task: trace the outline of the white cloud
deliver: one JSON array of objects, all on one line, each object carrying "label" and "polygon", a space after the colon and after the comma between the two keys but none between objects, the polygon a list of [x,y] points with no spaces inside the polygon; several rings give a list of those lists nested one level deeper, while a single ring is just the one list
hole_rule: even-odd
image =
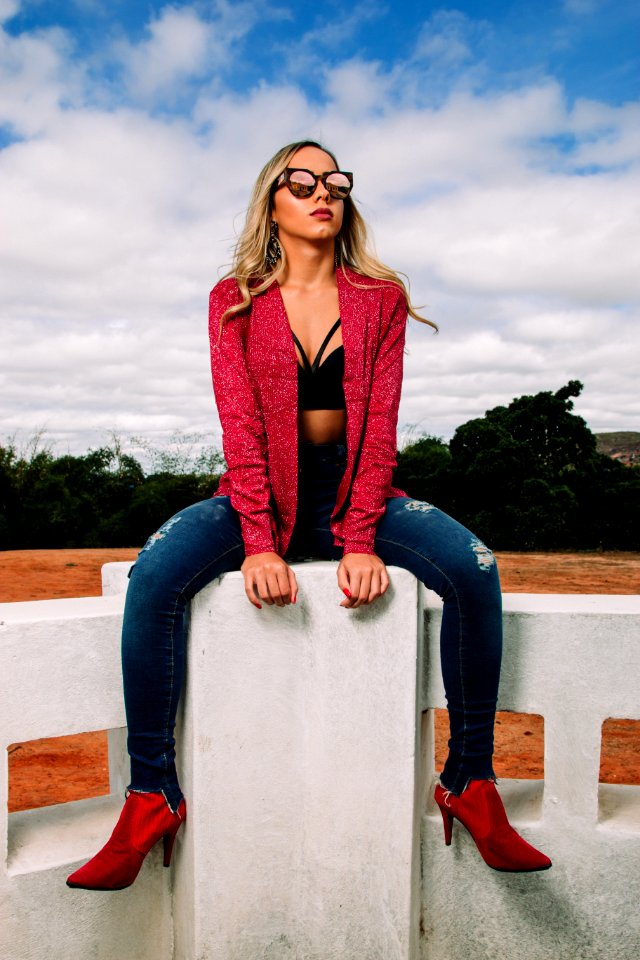
[{"label": "white cloud", "polygon": [[604,177],[594,183],[582,178],[541,177],[519,186],[471,187],[417,206],[410,221],[404,210],[390,218],[397,251],[415,272],[426,259],[439,280],[450,290],[495,294],[516,292],[573,298],[576,303],[611,303],[640,295],[640,274],[637,257],[640,242],[639,209],[640,183],[634,178],[610,181]]},{"label": "white cloud", "polygon": [[621,168],[633,167],[640,170],[640,103],[636,102],[627,103],[619,107],[607,107],[602,104],[582,100],[577,102],[572,114],[572,125],[578,138],[578,143],[574,153],[569,158],[573,168],[578,170],[593,167],[611,168],[615,171]]},{"label": "white cloud", "polygon": [[414,55],[415,60],[425,59],[433,62],[443,69],[458,67],[471,59],[470,41],[472,36],[486,29],[486,25],[474,23],[461,12],[454,10],[438,10],[423,25],[416,41]]},{"label": "white cloud", "polygon": [[346,116],[353,117],[363,113],[367,114],[377,110],[378,106],[384,102],[387,92],[385,79],[380,73],[378,63],[365,63],[356,60],[343,63],[331,70],[326,79],[325,92],[333,104],[334,109],[344,112]]},{"label": "white cloud", "polygon": [[73,64],[70,59],[71,43],[69,36],[62,29],[54,28],[34,34],[21,34],[15,37],[9,34],[0,27],[0,124],[9,124],[19,136],[30,137],[39,135],[57,115],[62,107],[78,101],[82,87],[82,69]]},{"label": "white cloud", "polygon": [[317,25],[303,34],[299,44],[310,52],[314,46],[319,46],[336,49],[345,38],[350,36],[360,28],[364,22],[374,21],[381,15],[386,12],[384,8],[376,4],[372,4],[366,0],[346,6],[333,17],[327,15],[328,11],[319,6],[315,10]]},{"label": "white cloud", "polygon": [[234,57],[241,56],[237,46],[260,20],[281,19],[287,13],[276,7],[268,7],[256,0],[230,3],[225,0],[217,0],[209,4],[195,3],[191,5],[180,3],[164,5],[147,25],[144,38],[133,41],[122,37],[117,38],[96,53],[92,61],[99,70],[106,62],[119,78],[113,82],[113,89],[108,92],[99,84],[91,93],[97,98],[122,96],[129,102],[148,109],[171,110],[184,107],[183,101],[208,88],[218,91],[220,76],[234,65]]},{"label": "white cloud", "polygon": [[200,18],[194,9],[187,7],[179,8],[165,7],[148,26],[149,37],[136,44],[121,40],[115,49],[116,55],[122,62],[132,94],[145,101],[159,95],[171,97],[184,79],[201,75],[207,66],[208,56],[221,57],[225,49],[223,42],[215,43],[214,27]]},{"label": "white cloud", "polygon": [[4,23],[11,19],[19,12],[20,6],[19,0],[0,0],[0,23]]},{"label": "white cloud", "polygon": [[[614,310],[581,309],[577,306],[570,309],[541,310],[535,311],[529,309],[526,313],[507,322],[507,329],[514,339],[530,343],[538,343],[543,347],[557,343],[590,344],[597,344],[606,338],[613,325],[618,325],[621,321],[620,315]],[[518,304],[511,304],[509,313],[517,314]]]},{"label": "white cloud", "polygon": [[274,51],[279,56],[282,66],[281,74],[283,80],[299,76],[307,80],[321,81],[331,73],[328,64],[335,64],[336,54],[344,43],[366,23],[374,21],[386,13],[386,9],[378,4],[373,4],[367,0],[343,7],[332,16],[321,6],[314,7],[315,25],[304,33],[297,40],[289,36],[278,43]]},{"label": "white cloud", "polygon": [[599,5],[599,0],[564,0],[563,6],[568,13],[578,15],[588,15],[595,12]]},{"label": "white cloud", "polygon": [[[3,401],[0,435],[47,425],[51,436],[79,451],[103,439],[111,427],[161,440],[175,430],[219,433],[210,384],[206,323],[207,294],[228,258],[253,180],[264,161],[284,142],[310,135],[326,140],[356,177],[355,196],[375,228],[378,250],[387,261],[410,274],[414,298],[442,328],[438,336],[412,321],[400,422],[448,436],[458,424],[520,394],[558,388],[574,377],[586,382],[576,407],[594,429],[640,428],[636,362],[640,352],[638,238],[637,103],[618,108],[583,100],[570,110],[557,83],[549,82],[487,97],[456,91],[435,108],[398,94],[409,81],[411,65],[386,70],[379,64],[353,59],[325,71],[326,102],[310,102],[296,85],[259,85],[247,96],[229,93],[206,81],[189,118],[158,117],[141,108],[91,106],[91,87],[82,64],[73,65],[69,38],[58,30],[34,36],[3,37],[0,120],[12,122],[25,139],[0,151],[1,256],[7,267],[0,282],[2,310]],[[178,93],[203,67],[223,32],[194,8],[164,9],[142,44],[125,48],[130,78],[140,98],[152,100],[175,83]],[[218,6],[218,19],[231,14]]]}]

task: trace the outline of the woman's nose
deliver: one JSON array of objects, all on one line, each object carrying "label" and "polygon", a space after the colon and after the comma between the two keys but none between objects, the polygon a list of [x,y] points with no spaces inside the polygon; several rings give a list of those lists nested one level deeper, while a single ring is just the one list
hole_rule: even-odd
[{"label": "woman's nose", "polygon": [[319,179],[313,197],[314,200],[322,200],[327,201],[330,199],[330,195],[326,187]]}]

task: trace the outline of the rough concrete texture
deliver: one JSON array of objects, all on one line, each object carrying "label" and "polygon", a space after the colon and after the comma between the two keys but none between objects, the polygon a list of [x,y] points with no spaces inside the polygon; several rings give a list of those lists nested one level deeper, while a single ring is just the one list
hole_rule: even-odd
[{"label": "rough concrete texture", "polygon": [[113,894],[69,890],[64,883],[68,874],[106,841],[117,818],[123,796],[82,801],[7,816],[7,746],[13,742],[124,725],[119,658],[119,640],[123,597],[104,598],[0,604],[0,663],[4,686],[0,706],[0,721],[5,759],[0,771],[1,832],[3,852],[0,869],[0,959],[5,960],[50,960],[169,960],[172,956],[172,924],[169,876],[160,867],[159,851],[153,851],[133,888]]},{"label": "rough concrete texture", "polygon": [[[545,722],[545,781],[537,787],[526,781],[505,781],[500,788],[513,821],[527,839],[552,856],[553,867],[544,873],[512,875],[492,871],[483,863],[468,832],[455,821],[452,847],[445,848],[441,818],[431,801],[423,825],[422,848],[423,871],[422,960],[542,960],[605,960],[635,960],[640,954],[640,870],[640,787],[598,784],[602,721],[609,717],[640,718],[640,638],[638,632],[640,605],[638,597],[514,595],[505,597],[505,643],[499,709],[541,713]],[[445,706],[437,664],[440,602],[433,594],[427,594],[424,708]]]},{"label": "rough concrete texture", "polygon": [[126,593],[128,582],[128,575],[133,565],[133,561],[118,561],[103,564],[101,571],[102,589],[103,596],[111,596],[123,593]]},{"label": "rough concrete texture", "polygon": [[[335,564],[313,563],[298,565],[299,597],[296,607],[255,609],[246,601],[241,574],[231,574],[209,586],[193,603],[187,685],[179,735],[182,781],[189,800],[189,819],[176,844],[174,892],[154,850],[134,887],[116,894],[69,891],[63,880],[77,862],[92,854],[107,838],[121,802],[118,796],[11,815],[8,864],[0,881],[1,912],[12,919],[0,932],[0,956],[16,960],[109,958],[166,960],[284,958],[411,958],[417,956],[419,919],[419,839],[423,797],[415,789],[421,764],[417,722],[421,615],[417,581],[405,571],[392,569],[392,588],[374,607],[351,611],[340,608]],[[119,671],[119,630],[128,562],[104,571],[109,597],[6,605],[2,607],[3,668],[9,694],[0,711],[6,742],[108,727],[121,728],[124,722]],[[124,782],[122,730],[116,728],[109,737],[112,785]],[[1,787],[6,812],[6,766]]]},{"label": "rough concrete texture", "polygon": [[[246,602],[240,574],[231,574],[205,589],[194,604],[187,684],[179,730],[182,781],[190,802],[188,826],[179,834],[172,870],[162,870],[159,848],[151,852],[134,887],[116,894],[70,891],[63,882],[69,872],[105,841],[115,820],[126,775],[119,656],[119,631],[128,563],[109,565],[105,575],[111,597],[0,605],[0,663],[4,684],[0,715],[4,743],[110,727],[110,772],[114,796],[10,815],[7,822],[7,765],[0,769],[3,856],[0,868],[0,959],[5,960],[236,960],[468,960],[635,960],[640,950],[640,788],[598,784],[600,728],[607,716],[640,718],[639,598],[518,596],[505,597],[505,651],[500,708],[543,713],[545,720],[545,782],[506,781],[500,786],[509,812],[522,834],[553,856],[554,867],[543,874],[505,875],[486,868],[467,832],[456,822],[452,847],[444,847],[441,819],[429,804],[433,774],[432,708],[444,705],[438,654],[439,600],[426,593],[425,669],[420,662],[421,591],[409,573],[392,568],[393,591],[379,604],[351,612],[340,607],[333,563],[297,565],[300,592],[297,607],[255,609]],[[416,702],[426,711],[417,725]]]},{"label": "rough concrete texture", "polygon": [[[233,573],[202,592],[193,603],[188,686],[183,729],[183,756],[198,762],[185,763],[185,791],[195,798],[176,888],[176,933],[181,955],[229,960],[300,957],[310,960],[383,957],[392,960],[417,956],[419,821],[414,788],[420,758],[416,756],[418,660],[418,584],[408,572],[392,567],[389,593],[374,605],[350,611],[341,607],[335,564],[313,562],[296,566],[299,590],[296,606],[253,608],[246,600],[241,573]],[[193,896],[196,926],[181,923]]]}]

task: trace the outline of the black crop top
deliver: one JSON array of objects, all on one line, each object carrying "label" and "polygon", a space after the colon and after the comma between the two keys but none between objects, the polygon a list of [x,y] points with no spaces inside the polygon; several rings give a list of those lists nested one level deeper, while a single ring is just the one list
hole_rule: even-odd
[{"label": "black crop top", "polygon": [[302,410],[327,409],[346,409],[342,380],[344,373],[344,349],[342,345],[331,351],[325,361],[321,363],[322,355],[328,343],[341,322],[339,317],[319,348],[312,367],[298,339],[292,330],[293,337],[304,361],[304,366],[298,362],[298,407]]}]

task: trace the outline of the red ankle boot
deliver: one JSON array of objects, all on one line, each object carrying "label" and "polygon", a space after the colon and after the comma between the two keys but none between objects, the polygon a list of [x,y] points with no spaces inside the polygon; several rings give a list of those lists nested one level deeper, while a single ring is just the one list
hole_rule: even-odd
[{"label": "red ankle boot", "polygon": [[108,842],[93,858],[67,878],[68,887],[95,890],[119,890],[130,886],[136,878],[147,854],[159,839],[164,839],[164,866],[169,867],[176,833],[186,818],[186,804],[183,798],[176,814],[171,811],[162,793],[145,793],[129,792],[119,819]]},{"label": "red ankle boot", "polygon": [[548,869],[552,864],[550,859],[527,842],[510,826],[503,804],[493,781],[489,780],[472,780],[460,796],[456,796],[438,784],[435,789],[435,799],[442,814],[446,844],[450,846],[454,816],[467,828],[485,862],[495,870],[513,872],[528,872]]}]

